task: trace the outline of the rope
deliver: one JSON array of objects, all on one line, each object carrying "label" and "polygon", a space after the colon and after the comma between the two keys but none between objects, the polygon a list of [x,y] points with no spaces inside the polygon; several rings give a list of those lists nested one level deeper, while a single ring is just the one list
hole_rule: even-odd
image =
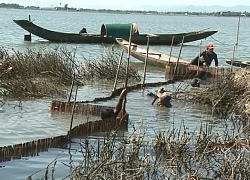
[{"label": "rope", "polygon": [[215,41],[221,44],[226,45],[235,45],[233,44],[227,43],[223,43],[220,41],[211,36],[209,37],[211,38]]}]

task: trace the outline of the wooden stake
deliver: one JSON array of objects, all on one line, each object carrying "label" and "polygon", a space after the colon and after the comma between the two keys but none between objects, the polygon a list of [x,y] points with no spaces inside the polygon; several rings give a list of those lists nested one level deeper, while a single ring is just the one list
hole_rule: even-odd
[{"label": "wooden stake", "polygon": [[[126,72],[126,76],[124,84],[124,88],[127,88],[128,80],[129,67],[130,59],[131,43],[132,36],[133,30],[133,24],[131,24],[131,26],[129,40],[128,52],[127,57]],[[122,109],[123,115],[124,115],[126,111],[126,97],[125,95],[125,100],[123,102],[123,111]]]},{"label": "wooden stake", "polygon": [[129,67],[130,59],[131,45],[131,41],[133,30],[133,24],[131,24],[131,28],[130,32],[129,41],[128,51],[127,58],[126,73],[125,83],[124,84],[124,88],[127,88],[128,79],[128,75]]},{"label": "wooden stake", "polygon": [[240,24],[240,20],[241,14],[239,15],[238,24],[237,34],[236,45],[235,43],[236,47],[238,44],[239,32]]},{"label": "wooden stake", "polygon": [[173,80],[174,82],[176,72],[177,70],[178,64],[180,57],[183,45],[185,37],[184,35],[183,37],[180,49],[178,57],[174,71]]},{"label": "wooden stake", "polygon": [[200,65],[200,57],[202,44],[202,40],[200,43],[199,54],[198,64],[197,69],[197,76],[199,73],[199,71],[200,67],[199,69]]},{"label": "wooden stake", "polygon": [[144,72],[142,86],[144,88],[146,73],[147,64],[148,58],[149,44],[149,40],[150,36],[147,36],[147,51],[145,60],[144,65]]},{"label": "wooden stake", "polygon": [[144,87],[146,75],[147,64],[148,58],[149,47],[149,43],[150,37],[155,37],[158,35],[152,34],[147,34],[147,49],[146,56],[144,64],[144,74],[143,78],[142,87]]},{"label": "wooden stake", "polygon": [[71,86],[69,97],[67,102],[69,103],[71,99],[73,87],[74,85],[75,75],[74,73],[72,81]]},{"label": "wooden stake", "polygon": [[116,86],[119,73],[120,69],[120,66],[121,64],[124,51],[124,49],[122,49],[121,55],[119,61],[118,68],[117,69],[115,81],[113,89],[113,93],[116,89]]},{"label": "wooden stake", "polygon": [[74,114],[75,110],[74,112],[75,108],[76,100],[78,88],[78,85],[76,88],[75,97],[72,109],[71,110],[71,121],[70,125],[69,134],[68,133],[69,137],[69,141],[71,137],[71,131],[73,124]]},{"label": "wooden stake", "polygon": [[173,36],[172,39],[170,51],[169,59],[169,63],[170,65],[172,51],[173,45],[174,40],[175,36]]},{"label": "wooden stake", "polygon": [[231,62],[231,72],[233,72],[233,66],[235,53],[236,48],[236,44],[235,43],[233,50],[233,56]]}]

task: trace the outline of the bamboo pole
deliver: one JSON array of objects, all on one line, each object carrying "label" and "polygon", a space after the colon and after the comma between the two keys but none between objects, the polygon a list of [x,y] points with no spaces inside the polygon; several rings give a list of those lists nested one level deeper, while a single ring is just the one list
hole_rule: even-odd
[{"label": "bamboo pole", "polygon": [[199,50],[199,56],[197,70],[197,76],[199,74],[200,64],[200,60],[201,56],[200,58],[202,44],[202,40],[200,43]]},{"label": "bamboo pole", "polygon": [[67,103],[68,102],[69,104],[72,94],[73,87],[74,85],[75,75],[74,73],[71,85],[70,93],[68,99]]},{"label": "bamboo pole", "polygon": [[124,86],[124,88],[127,88],[128,78],[128,73],[129,69],[130,57],[131,47],[131,43],[133,28],[133,24],[131,24],[130,34],[129,39],[129,43],[127,57],[126,72],[126,76]]},{"label": "bamboo pole", "polygon": [[[133,30],[133,24],[131,24],[130,34],[129,39],[129,43],[127,57],[126,72],[126,76],[124,84],[124,88],[127,88],[128,81],[128,77],[129,71],[128,73],[129,69],[130,57],[131,46],[131,42]],[[122,115],[124,115],[126,111],[126,95],[125,97],[125,101],[124,99],[123,104]]]},{"label": "bamboo pole", "polygon": [[[31,41],[31,34],[30,32],[27,36],[25,33],[24,37],[24,41]],[[29,14],[29,19],[28,17],[29,22],[31,22],[31,18]]]},{"label": "bamboo pole", "polygon": [[169,60],[169,64],[170,64],[172,52],[173,45],[175,36],[173,36],[172,39],[170,51]]},{"label": "bamboo pole", "polygon": [[237,31],[236,44],[235,43],[236,47],[238,44],[239,32],[240,24],[240,20],[241,14],[239,15],[238,24]]},{"label": "bamboo pole", "polygon": [[233,57],[231,61],[231,73],[233,70],[233,66],[235,53],[236,47],[238,44],[239,33],[240,25],[240,17],[244,15],[245,14],[241,14],[239,15],[238,24],[237,33],[236,42],[233,49]]},{"label": "bamboo pole", "polygon": [[68,133],[69,136],[69,140],[71,137],[71,131],[73,124],[74,114],[75,110],[74,112],[75,108],[76,100],[78,88],[78,85],[76,88],[75,97],[73,105],[71,112],[72,113],[71,116],[71,121],[70,125],[69,134]]},{"label": "bamboo pole", "polygon": [[124,51],[124,49],[122,49],[121,55],[119,61],[118,68],[117,69],[116,76],[113,89],[113,93],[116,89],[117,81],[120,69],[120,66],[121,64]]},{"label": "bamboo pole", "polygon": [[149,44],[149,40],[150,36],[148,34],[147,36],[147,45],[146,56],[144,64],[144,72],[142,86],[144,88],[146,73],[147,64],[148,58]]},{"label": "bamboo pole", "polygon": [[183,36],[181,45],[178,57],[175,67],[173,77],[173,82],[175,79],[175,77],[178,65],[181,53],[184,41],[185,37],[186,36]]},{"label": "bamboo pole", "polygon": [[229,71],[233,72],[233,66],[235,53],[236,47],[238,45],[235,44],[233,48],[233,54],[231,62],[231,70]]},{"label": "bamboo pole", "polygon": [[144,65],[144,73],[143,78],[142,87],[144,87],[146,75],[147,63],[148,60],[149,46],[150,37],[155,37],[158,35],[152,34],[147,34],[147,48],[145,60]]},{"label": "bamboo pole", "polygon": [[[29,14],[29,22],[31,22],[31,16]],[[31,31],[29,34],[30,40],[31,42]]]}]

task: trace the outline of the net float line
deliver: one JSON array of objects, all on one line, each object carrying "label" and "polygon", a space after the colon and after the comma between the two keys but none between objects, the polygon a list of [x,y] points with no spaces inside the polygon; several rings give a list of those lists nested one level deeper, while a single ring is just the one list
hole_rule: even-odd
[{"label": "net float line", "polygon": [[61,148],[65,149],[68,148],[69,140],[69,134],[73,137],[80,136],[84,136],[86,137],[91,134],[97,132],[109,132],[114,130],[114,131],[122,129],[123,130],[127,130],[128,128],[128,120],[129,116],[126,112],[124,115],[120,114],[119,113],[118,118],[112,118],[103,120],[91,121],[79,125],[71,129],[70,134],[68,130],[67,135],[62,135],[54,137],[46,138],[18,144],[1,147],[0,148],[0,162],[10,161],[16,159],[20,159],[26,157],[31,157],[38,156],[40,152],[42,152],[46,151],[50,148]]}]

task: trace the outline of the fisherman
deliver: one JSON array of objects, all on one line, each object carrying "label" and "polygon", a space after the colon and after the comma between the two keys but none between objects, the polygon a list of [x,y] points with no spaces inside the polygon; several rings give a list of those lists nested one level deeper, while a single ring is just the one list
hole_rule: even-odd
[{"label": "fisherman", "polygon": [[217,68],[218,66],[218,62],[217,55],[214,51],[214,47],[213,44],[209,43],[208,43],[206,47],[206,48],[207,49],[202,52],[192,60],[188,63],[190,64],[200,66],[207,66],[209,67],[214,59],[215,65]]},{"label": "fisherman", "polygon": [[[208,43],[205,50],[202,52],[192,60],[187,64],[189,64],[198,66],[209,67],[211,64],[214,59],[215,66],[217,69],[218,65],[218,62],[217,55],[214,51],[214,47],[213,44],[209,43]],[[205,70],[201,69],[198,75],[199,80],[200,79],[204,79],[206,78],[206,74]]]},{"label": "fisherman", "polygon": [[191,86],[194,87],[200,87],[200,80],[198,78],[194,78],[191,83]]},{"label": "fisherman", "polygon": [[82,28],[83,29],[79,32],[80,36],[82,34],[87,34],[87,32],[86,28]]},{"label": "fisherman", "polygon": [[133,30],[132,28],[133,32],[132,30],[132,35],[139,35],[138,25],[136,23],[132,23]]},{"label": "fisherman", "polygon": [[113,118],[115,119],[118,115],[120,112],[122,108],[122,104],[124,100],[125,102],[126,93],[126,89],[123,89],[119,97],[118,102],[115,108],[116,109],[112,109],[108,108],[101,111],[101,118],[102,120],[107,119]]},{"label": "fisherman", "polygon": [[167,91],[164,90],[164,88],[162,88],[157,91],[158,103],[157,103],[159,106],[172,107],[172,104],[170,103],[171,97],[167,92]]}]

